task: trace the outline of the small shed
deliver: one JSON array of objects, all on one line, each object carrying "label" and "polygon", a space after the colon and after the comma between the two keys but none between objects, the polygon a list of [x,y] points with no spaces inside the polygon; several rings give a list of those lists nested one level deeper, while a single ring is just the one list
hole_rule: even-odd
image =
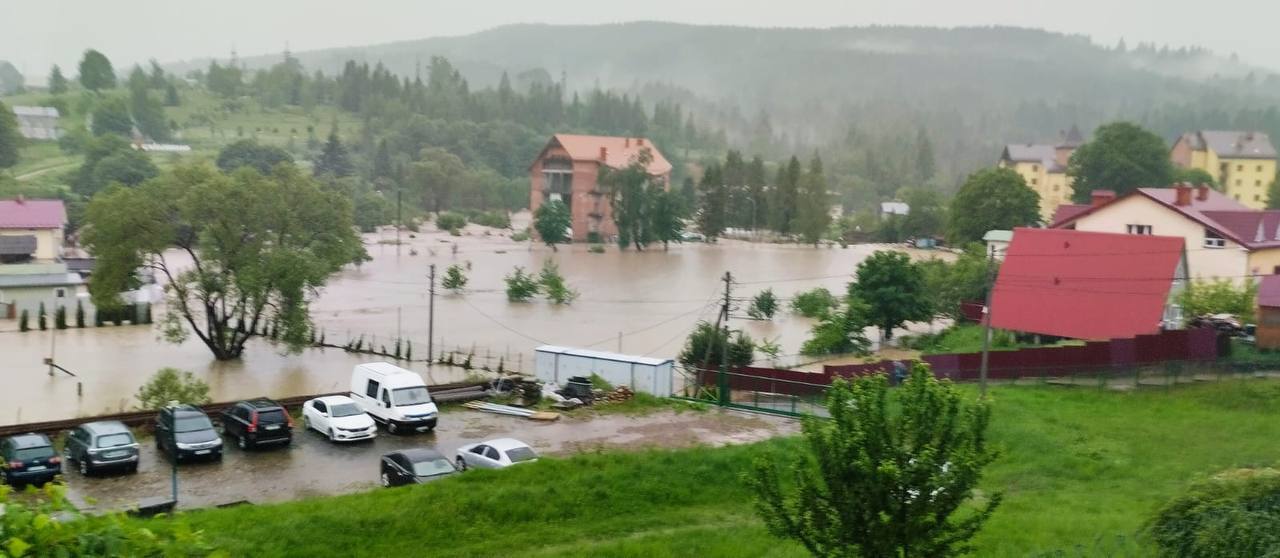
[{"label": "small shed", "polygon": [[1258,290],[1257,301],[1256,344],[1258,348],[1271,349],[1280,348],[1280,275],[1268,275],[1261,278]]},{"label": "small shed", "polygon": [[535,348],[535,374],[541,382],[552,382],[562,386],[570,377],[598,375],[613,385],[625,385],[638,393],[646,393],[660,397],[671,396],[673,383],[673,360],[621,354],[617,353],[545,345]]}]

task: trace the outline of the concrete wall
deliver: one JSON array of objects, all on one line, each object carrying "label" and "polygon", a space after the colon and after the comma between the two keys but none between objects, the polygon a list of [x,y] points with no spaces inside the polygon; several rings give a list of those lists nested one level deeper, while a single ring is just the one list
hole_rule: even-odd
[{"label": "concrete wall", "polygon": [[[53,318],[56,307],[60,305],[66,307],[68,324],[73,326],[76,301],[81,300],[86,312],[86,321],[92,324],[93,307],[89,299],[86,285],[78,286],[52,287],[14,287],[0,288],[0,319],[7,318],[6,312],[11,313],[13,319],[17,319],[23,310],[27,310],[31,316],[29,324],[32,329],[36,328],[36,318],[40,304],[44,303],[49,322],[49,327],[53,327]],[[63,292],[63,298],[57,298],[57,292],[60,288]]]},{"label": "concrete wall", "polygon": [[1204,245],[1205,229],[1202,225],[1142,195],[1134,195],[1112,203],[1075,221],[1075,230],[1125,234],[1129,224],[1152,226],[1152,235],[1184,237],[1190,277],[1197,280],[1202,279],[1230,278],[1235,281],[1243,282],[1242,276],[1249,273],[1250,259],[1249,253],[1241,246],[1227,239],[1223,248],[1209,248]]}]

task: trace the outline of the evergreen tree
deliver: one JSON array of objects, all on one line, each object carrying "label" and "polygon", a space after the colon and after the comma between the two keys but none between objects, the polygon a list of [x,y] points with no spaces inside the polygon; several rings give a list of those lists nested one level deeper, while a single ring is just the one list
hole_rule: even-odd
[{"label": "evergreen tree", "polygon": [[679,191],[679,196],[686,214],[692,214],[698,209],[698,195],[694,179],[689,176],[685,176]]},{"label": "evergreen tree", "polygon": [[825,177],[821,160],[816,153],[810,164],[808,172],[803,175],[801,180],[795,224],[795,228],[805,242],[816,246],[830,224],[829,199]]},{"label": "evergreen tree", "polygon": [[18,123],[11,109],[0,101],[0,169],[8,168],[16,165],[19,160],[23,139],[19,131]]},{"label": "evergreen tree", "polygon": [[95,92],[104,89],[111,89],[116,87],[117,82],[114,70],[108,58],[99,51],[91,49],[85,51],[79,66],[79,81],[84,88]]},{"label": "evergreen tree", "polygon": [[174,107],[179,106],[181,103],[179,95],[176,86],[171,83],[165,85],[165,100],[164,102],[165,106]]},{"label": "evergreen tree", "polygon": [[767,178],[765,164],[763,158],[757,154],[750,163],[746,172],[747,194],[754,202],[749,209],[755,213],[750,220],[750,225],[754,228],[767,227],[769,222],[769,200],[766,192]]},{"label": "evergreen tree", "polygon": [[77,301],[74,319],[75,319],[75,328],[84,328],[86,324],[85,321],[85,312],[82,301],[78,299]]},{"label": "evergreen tree", "polygon": [[58,65],[54,65],[51,70],[49,78],[49,90],[51,94],[58,95],[67,92],[68,88],[68,82]]},{"label": "evergreen tree", "polygon": [[373,162],[372,169],[372,179],[389,178],[393,176],[393,171],[391,158],[386,139],[384,138],[379,141]]},{"label": "evergreen tree", "polygon": [[789,234],[794,232],[798,204],[800,181],[802,177],[802,167],[797,158],[793,156],[785,166],[779,168],[774,191],[774,195],[769,205],[772,214],[771,223],[773,230],[783,234]]},{"label": "evergreen tree", "polygon": [[726,227],[729,198],[728,189],[723,180],[720,164],[713,162],[705,169],[700,186],[700,201],[697,222],[699,230],[709,242],[713,241],[721,235]]},{"label": "evergreen tree", "polygon": [[149,82],[148,84],[149,88],[159,90],[164,88],[168,83],[165,72],[155,59],[149,60],[150,68]]},{"label": "evergreen tree", "polygon": [[921,182],[927,182],[932,179],[936,172],[936,162],[931,142],[923,127],[918,130],[915,144],[916,150],[915,164],[917,175]]},{"label": "evergreen tree", "polygon": [[337,178],[347,177],[353,174],[353,167],[347,151],[338,136],[336,123],[332,128],[319,156],[314,163],[314,174],[317,176],[330,175]]},{"label": "evergreen tree", "polygon": [[130,93],[130,112],[141,133],[155,141],[168,141],[170,130],[161,103],[150,95],[148,89],[150,81],[140,67],[135,66],[130,75],[128,82],[128,86]]},{"label": "evergreen tree", "polygon": [[100,101],[92,112],[92,131],[94,135],[114,134],[128,138],[132,136],[133,122],[130,116],[128,103],[123,99],[116,97],[109,97]]}]

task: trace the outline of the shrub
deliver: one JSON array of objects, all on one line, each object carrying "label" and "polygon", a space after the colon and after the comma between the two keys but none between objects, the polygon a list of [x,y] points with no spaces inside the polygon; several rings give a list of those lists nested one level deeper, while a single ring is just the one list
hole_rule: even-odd
[{"label": "shrub", "polygon": [[778,307],[778,302],[771,288],[763,290],[755,296],[747,312],[750,317],[757,319],[772,319]]},{"label": "shrub", "polygon": [[85,323],[85,311],[83,307],[82,301],[78,300],[77,301],[75,316],[75,328],[84,328],[86,324]]},{"label": "shrub", "polygon": [[443,278],[442,283],[443,287],[452,291],[458,292],[465,288],[468,280],[461,265],[453,264],[448,267]]},{"label": "shrub", "polygon": [[30,330],[29,321],[29,314],[28,310],[24,309],[20,312],[19,323],[19,327],[20,331],[25,332]]},{"label": "shrub", "polygon": [[538,294],[540,287],[534,276],[528,273],[520,266],[516,266],[511,274],[507,275],[504,280],[506,284],[506,294],[510,302],[523,302],[527,301]]},{"label": "shrub", "polygon": [[526,230],[524,231],[520,231],[512,234],[511,239],[516,242],[524,242],[530,240],[530,233]]},{"label": "shrub", "polygon": [[588,252],[594,254],[602,254],[606,252],[604,245],[600,244],[593,244],[588,247]]},{"label": "shrub", "polygon": [[578,296],[578,292],[568,287],[555,262],[547,258],[539,275],[539,282],[548,299],[557,304],[568,304]]},{"label": "shrub", "polygon": [[839,302],[831,292],[824,288],[819,287],[796,294],[792,299],[791,306],[793,311],[803,316],[811,318],[818,318],[824,316],[832,309],[838,306]]},{"label": "shrub", "polygon": [[479,225],[494,228],[503,229],[507,229],[511,227],[510,219],[505,212],[495,211],[493,212],[476,212],[471,215],[471,221]]},{"label": "shrub", "polygon": [[466,217],[458,213],[448,212],[442,212],[437,215],[436,221],[437,227],[441,230],[446,230],[451,232],[451,234],[465,226],[467,223]]},{"label": "shrub", "polygon": [[1264,556],[1274,556],[1275,549],[1280,546],[1280,469],[1243,469],[1225,472],[1194,486],[1185,494],[1173,500],[1160,509],[1148,525],[1147,530],[1156,544],[1160,556],[1194,558],[1224,558]]},{"label": "shrub", "polygon": [[42,301],[39,305],[37,316],[37,322],[39,330],[47,330],[47,318],[45,305]]},{"label": "shrub", "polygon": [[55,328],[60,330],[67,329],[67,317],[66,308],[60,305],[55,309],[54,320]]},{"label": "shrub", "polygon": [[679,356],[679,361],[687,367],[711,370],[719,368],[726,355],[729,368],[747,366],[753,361],[755,344],[751,338],[741,331],[730,332],[727,328],[722,327],[718,329],[711,323],[701,320],[688,337],[684,347]]},{"label": "shrub", "polygon": [[152,376],[150,380],[139,389],[135,397],[139,402],[139,408],[146,410],[155,410],[163,408],[174,401],[183,404],[202,405],[210,402],[208,385],[194,376],[191,372],[178,370],[174,368],[167,367],[161,369]]}]

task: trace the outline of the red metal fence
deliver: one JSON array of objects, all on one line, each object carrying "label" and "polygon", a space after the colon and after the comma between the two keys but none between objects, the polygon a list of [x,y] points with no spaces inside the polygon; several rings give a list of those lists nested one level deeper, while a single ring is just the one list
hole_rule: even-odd
[{"label": "red metal fence", "polygon": [[[1086,343],[1078,346],[1050,347],[991,351],[989,355],[988,378],[995,380],[1066,376],[1082,373],[1104,374],[1108,371],[1123,371],[1170,363],[1203,362],[1214,361],[1224,354],[1225,342],[1212,328],[1169,331],[1130,338]],[[892,373],[893,360],[866,364],[826,365],[820,373],[745,366],[727,375],[728,387],[733,390],[766,392],[801,396],[819,394],[837,377],[853,377],[877,373]],[[937,377],[961,381],[978,380],[981,358],[981,353],[926,355],[921,359],[929,364]],[[699,384],[715,386],[717,374],[705,372]]]}]

